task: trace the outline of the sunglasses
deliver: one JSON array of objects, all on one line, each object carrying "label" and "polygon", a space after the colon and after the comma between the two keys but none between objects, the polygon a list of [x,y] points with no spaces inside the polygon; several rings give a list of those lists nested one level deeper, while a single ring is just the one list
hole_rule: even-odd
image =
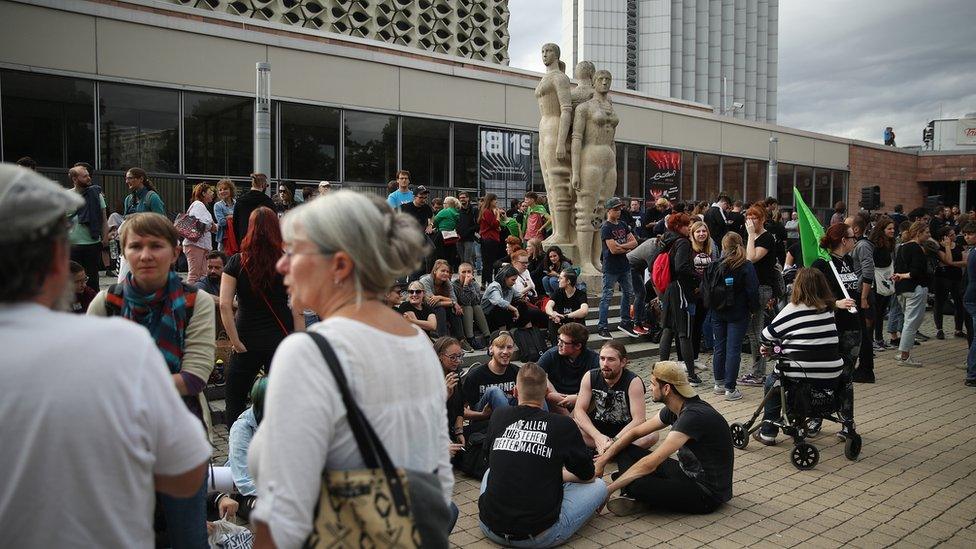
[{"label": "sunglasses", "polygon": [[411,295],[423,294],[424,292],[424,290],[414,290],[412,289],[407,291],[407,293]]}]

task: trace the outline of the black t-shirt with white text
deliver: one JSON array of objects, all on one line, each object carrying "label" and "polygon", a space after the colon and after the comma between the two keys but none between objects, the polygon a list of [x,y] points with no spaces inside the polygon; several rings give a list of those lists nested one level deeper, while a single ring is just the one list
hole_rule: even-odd
[{"label": "black t-shirt with white text", "polygon": [[[565,290],[561,288],[557,288],[552,294],[551,299],[554,305],[554,311],[561,314],[565,315],[579,310],[583,303],[587,303],[587,296],[585,291],[577,289],[571,297],[567,297]],[[567,319],[563,322],[572,322],[583,323],[582,319]]]},{"label": "black t-shirt with white text", "polygon": [[510,398],[513,394],[517,375],[519,367],[511,363],[501,375],[493,373],[487,364],[482,364],[471,369],[462,380],[462,391],[466,404],[473,409],[487,390],[492,387],[498,387]]},{"label": "black t-shirt with white text", "polygon": [[697,396],[686,400],[680,414],[676,415],[667,407],[661,409],[659,419],[666,425],[672,425],[672,430],[686,435],[690,438],[677,452],[678,462],[683,472],[692,479],[718,502],[725,502],[731,500],[734,457],[731,436],[728,424],[724,417],[709,404]]},{"label": "black t-shirt with white text", "polygon": [[486,445],[490,449],[488,478],[485,492],[479,497],[479,515],[482,522],[495,534],[536,535],[548,529],[558,520],[563,496],[563,466],[580,479],[587,480],[594,476],[594,467],[590,451],[585,445],[580,430],[569,416],[556,415],[528,405],[499,409],[492,414]]},{"label": "black t-shirt with white text", "polygon": [[[855,307],[859,307],[861,291],[860,284],[860,278],[855,271],[853,260],[849,255],[838,257],[832,255],[831,258],[848,296],[855,301]],[[829,286],[836,300],[845,299],[841,286],[829,265],[824,259],[819,258],[810,266],[821,271],[825,276]],[[845,309],[834,309],[838,332],[859,330],[858,316]]]}]

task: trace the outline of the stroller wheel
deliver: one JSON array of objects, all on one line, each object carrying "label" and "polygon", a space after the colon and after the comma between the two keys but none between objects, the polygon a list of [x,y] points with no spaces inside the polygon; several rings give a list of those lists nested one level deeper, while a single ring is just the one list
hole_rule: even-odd
[{"label": "stroller wheel", "polygon": [[730,430],[732,439],[732,443],[735,448],[744,449],[748,446],[749,438],[748,433],[744,426],[740,423],[737,422],[730,425]]},{"label": "stroller wheel", "polygon": [[856,434],[849,434],[845,443],[845,457],[851,461],[855,461],[858,459],[862,446],[862,440],[860,435]]},{"label": "stroller wheel", "polygon": [[794,446],[790,454],[790,458],[794,466],[800,470],[808,470],[814,468],[819,461],[820,454],[818,449],[810,443],[803,442]]}]

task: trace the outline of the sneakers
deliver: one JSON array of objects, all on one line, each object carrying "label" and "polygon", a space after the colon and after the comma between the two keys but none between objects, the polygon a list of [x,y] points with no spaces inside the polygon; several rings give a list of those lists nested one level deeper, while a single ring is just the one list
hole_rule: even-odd
[{"label": "sneakers", "polygon": [[701,385],[702,381],[698,375],[694,373],[693,373],[689,375],[689,384],[693,387],[697,387]]},{"label": "sneakers", "polygon": [[705,362],[701,360],[695,360],[694,362],[694,366],[697,372],[698,371],[706,371],[709,369]]},{"label": "sneakers", "polygon": [[719,384],[715,384],[713,390],[713,394],[718,395],[725,395],[726,391],[723,385]]},{"label": "sneakers", "polygon": [[636,337],[634,338],[641,336],[635,330],[633,326],[619,325],[617,329],[631,337]]},{"label": "sneakers", "polygon": [[602,338],[603,339],[608,340],[613,339],[612,335],[607,327],[601,327],[598,331],[598,336]]},{"label": "sneakers", "polygon": [[644,510],[645,506],[643,504],[632,498],[626,497],[620,497],[609,500],[607,503],[607,509],[616,516],[627,516],[635,514]]},{"label": "sneakers", "polygon": [[943,330],[939,329],[936,333],[936,339],[940,340],[944,340],[945,338],[945,334]]},{"label": "sneakers", "polygon": [[883,341],[879,340],[874,340],[872,345],[874,352],[883,352],[889,349],[889,348]]},{"label": "sneakers", "polygon": [[911,357],[912,356],[904,357],[900,354],[895,357],[895,363],[899,365],[910,367],[921,367],[922,363],[919,361]]},{"label": "sneakers", "polygon": [[737,380],[737,384],[756,387],[764,385],[763,379],[759,377],[752,374],[747,374],[742,376]]},{"label": "sneakers", "polygon": [[725,401],[736,401],[742,399],[743,397],[742,393],[737,389],[731,390],[725,390]]},{"label": "sneakers", "polygon": [[768,446],[772,446],[776,445],[776,437],[770,437],[761,433],[760,430],[756,430],[752,435],[753,439],[762,444]]},{"label": "sneakers", "polygon": [[649,331],[648,329],[643,326],[639,325],[635,325],[633,328],[633,332],[641,336],[647,335]]},{"label": "sneakers", "polygon": [[954,337],[959,338],[965,338],[966,336],[965,332],[960,330],[956,330],[954,333]]}]

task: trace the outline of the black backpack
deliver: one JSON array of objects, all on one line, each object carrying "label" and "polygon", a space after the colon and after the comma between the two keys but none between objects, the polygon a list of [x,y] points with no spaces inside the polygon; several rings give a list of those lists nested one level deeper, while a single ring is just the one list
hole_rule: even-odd
[{"label": "black backpack", "polygon": [[726,285],[726,277],[734,277],[734,273],[728,273],[723,261],[713,261],[707,268],[704,274],[701,285],[701,291],[704,305],[708,309],[720,312],[731,309],[734,302],[735,284]]}]

